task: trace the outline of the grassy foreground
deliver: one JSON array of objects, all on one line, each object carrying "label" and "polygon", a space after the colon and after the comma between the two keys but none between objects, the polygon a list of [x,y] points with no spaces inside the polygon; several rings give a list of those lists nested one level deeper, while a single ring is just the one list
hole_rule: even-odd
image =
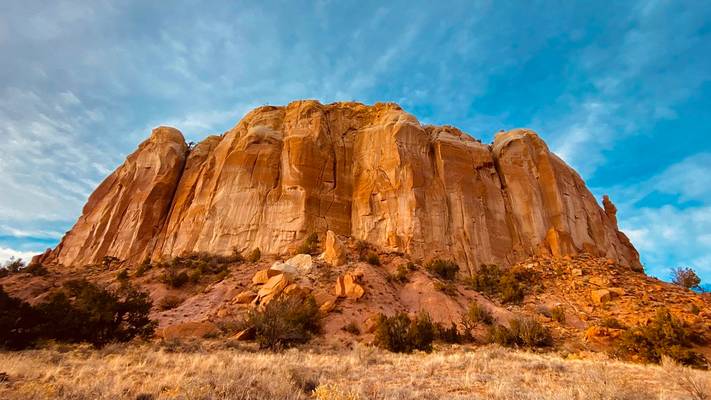
[{"label": "grassy foreground", "polygon": [[189,345],[110,345],[101,350],[80,346],[57,346],[45,349],[0,353],[0,399],[28,399],[279,399],[611,399],[711,399],[711,373],[681,367],[666,360],[662,366],[639,365],[605,360],[567,360],[554,355],[543,355],[514,351],[494,346],[474,348],[444,348],[432,353],[395,354],[360,345],[350,350],[293,349],[282,353],[259,352],[247,347],[200,343]]}]

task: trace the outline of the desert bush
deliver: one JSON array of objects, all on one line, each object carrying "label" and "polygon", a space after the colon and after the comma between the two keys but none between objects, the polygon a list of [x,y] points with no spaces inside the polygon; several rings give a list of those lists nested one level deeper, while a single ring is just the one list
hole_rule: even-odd
[{"label": "desert bush", "polygon": [[491,312],[485,307],[476,302],[472,302],[467,309],[467,311],[463,318],[466,321],[465,326],[472,328],[478,324],[492,325],[493,319]]},{"label": "desert bush", "polygon": [[390,317],[380,314],[376,323],[375,338],[375,345],[393,352],[408,353],[414,350],[431,351],[433,341],[435,336],[435,326],[427,313],[420,313],[415,319],[411,320],[406,313],[401,312]]},{"label": "desert bush", "polygon": [[496,343],[503,346],[510,347],[524,347],[529,348],[546,347],[552,345],[552,337],[548,329],[536,321],[530,318],[515,318],[510,321],[508,328],[503,325],[494,325],[490,327],[487,335],[489,343]]},{"label": "desert bush", "polygon": [[556,321],[560,323],[564,323],[566,319],[566,316],[564,307],[560,305],[553,307],[550,311],[551,318]]},{"label": "desert bush", "polygon": [[598,326],[607,328],[612,329],[627,329],[627,327],[614,317],[608,317],[601,319],[597,324]]},{"label": "desert bush", "polygon": [[17,259],[13,257],[12,257],[4,264],[3,268],[9,272],[10,273],[15,273],[19,272],[25,268],[26,267],[26,263],[21,259]]},{"label": "desert bush", "polygon": [[504,303],[520,303],[524,298],[524,287],[523,283],[531,279],[526,271],[519,269],[509,269],[503,272],[496,264],[482,264],[476,272],[470,277],[470,284],[473,289],[489,295],[498,295]]},{"label": "desert bush", "polygon": [[686,324],[672,315],[670,311],[665,308],[660,308],[655,316],[648,324],[631,328],[623,333],[617,343],[615,352],[622,357],[636,357],[647,362],[660,363],[664,355],[679,363],[698,368],[708,368],[707,361],[703,355],[692,350],[693,346],[699,344],[704,344],[703,337],[695,332]]},{"label": "desert bush", "polygon": [[39,315],[34,308],[27,303],[11,296],[7,294],[2,286],[0,286],[0,347],[12,349],[18,349],[27,347],[35,340],[38,332],[36,328],[40,321]]},{"label": "desert bush", "polygon": [[425,269],[429,271],[439,277],[446,280],[454,280],[457,274],[460,269],[458,265],[453,261],[449,260],[445,260],[437,258],[431,261],[425,265]]},{"label": "desert bush", "polygon": [[355,245],[355,249],[357,253],[358,253],[361,259],[361,260],[365,260],[365,257],[367,253],[370,249],[370,245],[367,241],[363,240],[358,240]]},{"label": "desert bush", "polygon": [[115,265],[121,262],[119,258],[111,256],[104,256],[102,259],[101,263],[101,267],[105,269],[109,269],[113,267]]},{"label": "desert bush", "polygon": [[319,250],[319,242],[318,235],[314,232],[307,236],[302,243],[297,249],[297,254],[311,254],[309,255],[317,254]]},{"label": "desert bush", "polygon": [[0,337],[4,346],[15,348],[25,347],[39,339],[51,339],[66,342],[86,342],[99,346],[115,341],[127,341],[135,337],[148,337],[153,334],[155,323],[148,318],[152,304],[147,294],[124,285],[122,293],[111,292],[100,288],[84,280],[74,280],[65,283],[61,289],[51,294],[45,302],[32,307],[21,301],[10,297],[4,291],[0,292],[0,323]]},{"label": "desert bush", "polygon": [[463,338],[460,334],[456,324],[452,322],[449,328],[443,326],[439,324],[436,325],[435,338],[443,342],[455,344],[463,342]]},{"label": "desert bush", "polygon": [[250,253],[247,258],[247,261],[252,262],[258,262],[261,258],[261,250],[257,247],[251,252]]},{"label": "desert bush", "polygon": [[143,276],[146,272],[152,268],[152,264],[151,264],[150,260],[146,259],[140,264],[139,264],[134,273],[134,276],[139,277]]},{"label": "desert bush", "polygon": [[387,277],[388,280],[392,282],[406,283],[409,281],[408,277],[410,270],[405,264],[400,264],[397,268],[395,272]]},{"label": "desert bush", "polygon": [[700,289],[701,280],[700,279],[693,269],[681,267],[676,268],[672,269],[672,283],[687,289]]},{"label": "desert bush", "polygon": [[183,301],[183,299],[177,296],[173,295],[167,295],[161,299],[159,305],[160,309],[165,310],[169,310],[178,307]]},{"label": "desert bush", "polygon": [[319,309],[313,296],[309,296],[304,299],[297,296],[284,296],[271,301],[261,310],[252,310],[247,314],[246,325],[254,327],[256,340],[260,347],[264,349],[279,350],[309,341],[312,335],[320,331],[320,320]]},{"label": "desert bush", "polygon": [[179,271],[172,267],[168,267],[165,271],[162,276],[161,280],[167,285],[174,288],[179,288],[183,286],[190,281],[189,275],[184,271]]},{"label": "desert bush", "polygon": [[117,273],[116,278],[119,281],[128,281],[129,277],[129,275],[127,269],[122,269]]},{"label": "desert bush", "polygon": [[371,265],[378,266],[382,265],[381,264],[378,254],[374,252],[369,252],[366,257],[366,262]]},{"label": "desert bush", "polygon": [[439,291],[449,296],[454,296],[458,293],[457,290],[456,285],[452,282],[447,282],[435,281],[433,284],[435,290]]},{"label": "desert bush", "polygon": [[24,272],[30,273],[31,275],[36,276],[43,276],[48,274],[48,272],[47,268],[43,265],[39,263],[30,263],[24,270]]},{"label": "desert bush", "polygon": [[344,326],[342,328],[343,331],[350,333],[354,335],[360,335],[360,330],[358,326],[355,322],[352,321]]}]

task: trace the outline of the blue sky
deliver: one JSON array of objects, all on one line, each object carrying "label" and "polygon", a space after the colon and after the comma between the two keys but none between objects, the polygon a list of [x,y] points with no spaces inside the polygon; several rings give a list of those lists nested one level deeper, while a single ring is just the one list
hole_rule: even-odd
[{"label": "blue sky", "polygon": [[316,1],[312,2],[128,1],[8,1],[0,4],[0,260],[53,247],[74,222],[92,189],[159,124],[174,125],[192,141],[229,129],[252,107],[264,104],[285,104],[294,99],[313,98],[323,101],[354,100],[363,102],[396,101],[425,123],[451,124],[488,143],[499,129],[526,127],[536,130],[556,153],[579,171],[598,198],[607,192],[618,207],[620,225],[641,253],[648,272],[667,279],[670,266],[693,266],[706,282],[711,281],[711,7],[705,1],[551,1],[375,2]]}]

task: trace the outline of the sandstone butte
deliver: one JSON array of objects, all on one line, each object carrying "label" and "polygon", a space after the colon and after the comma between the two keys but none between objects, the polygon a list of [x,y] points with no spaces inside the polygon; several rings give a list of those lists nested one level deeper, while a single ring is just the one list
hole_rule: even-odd
[{"label": "sandstone butte", "polygon": [[281,107],[263,106],[248,113],[235,127],[219,136],[209,136],[191,149],[177,129],[159,126],[91,195],[78,221],[56,248],[34,258],[36,262],[73,266],[97,263],[106,255],[132,263],[169,258],[191,252],[231,254],[234,248],[245,253],[257,247],[265,254],[283,254],[313,231],[323,236],[327,231],[367,241],[385,250],[404,252],[415,258],[427,259],[437,256],[451,258],[472,270],[484,263],[509,265],[535,255],[557,257],[585,253],[608,258],[637,272],[642,270],[637,251],[617,226],[615,206],[605,197],[603,210],[578,174],[551,151],[537,134],[524,128],[496,134],[493,144],[484,144],[452,126],[425,126],[395,103],[377,103],[371,106],[350,102],[323,105],[316,101],[297,101]]}]

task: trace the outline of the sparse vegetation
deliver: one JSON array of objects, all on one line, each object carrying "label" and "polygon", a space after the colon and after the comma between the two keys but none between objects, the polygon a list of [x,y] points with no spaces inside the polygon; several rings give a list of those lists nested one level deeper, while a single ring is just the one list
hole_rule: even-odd
[{"label": "sparse vegetation", "polygon": [[388,280],[392,282],[407,283],[409,280],[408,276],[411,271],[406,264],[400,264],[396,269],[395,273],[388,275]]},{"label": "sparse vegetation", "polygon": [[313,255],[319,253],[319,239],[317,233],[314,232],[307,236],[297,250],[297,254],[306,254]]},{"label": "sparse vegetation", "polygon": [[378,254],[374,252],[370,252],[367,254],[366,261],[367,263],[376,266],[380,266],[381,264]]},{"label": "sparse vegetation", "polygon": [[672,269],[672,283],[687,289],[693,289],[700,290],[701,280],[698,276],[693,269],[686,267],[680,267]]},{"label": "sparse vegetation", "polygon": [[116,274],[116,278],[118,281],[123,282],[128,281],[129,277],[128,271],[126,269],[122,269]]},{"label": "sparse vegetation", "polygon": [[305,298],[296,296],[283,296],[269,302],[262,311],[253,310],[248,313],[245,325],[254,328],[256,341],[262,349],[278,350],[291,347],[297,344],[306,343],[312,335],[320,331],[320,317],[318,307],[312,295]]},{"label": "sparse vegetation", "polygon": [[460,334],[456,324],[453,321],[448,328],[442,325],[438,324],[436,326],[436,332],[435,337],[439,340],[446,343],[455,344],[463,342],[463,338]]},{"label": "sparse vegetation", "polygon": [[658,310],[654,318],[648,324],[631,328],[623,333],[617,344],[616,353],[624,357],[638,358],[647,362],[658,363],[666,356],[682,364],[698,368],[708,368],[708,363],[703,355],[692,350],[693,346],[699,344],[704,344],[704,338],[694,331],[682,321],[676,318],[666,307]]},{"label": "sparse vegetation", "polygon": [[546,347],[552,345],[552,337],[548,329],[533,319],[524,317],[519,317],[511,320],[508,327],[498,324],[493,325],[489,328],[488,335],[488,342],[495,343],[507,347],[520,347],[533,348]]},{"label": "sparse vegetation", "polygon": [[26,264],[21,258],[19,259],[12,257],[4,264],[3,268],[9,273],[15,273],[19,272],[25,268]]},{"label": "sparse vegetation", "polygon": [[261,258],[261,250],[257,247],[251,252],[250,253],[247,258],[247,261],[254,263],[258,262]]},{"label": "sparse vegetation", "polygon": [[467,338],[471,338],[471,332],[478,324],[491,325],[494,320],[489,310],[485,307],[476,302],[472,302],[467,309],[467,312],[462,317],[461,322],[464,328],[464,334]]},{"label": "sparse vegetation", "polygon": [[458,265],[453,261],[449,260],[445,260],[437,258],[432,260],[425,265],[425,269],[444,280],[452,280],[456,279],[456,276],[460,269]]},{"label": "sparse vegetation", "polygon": [[597,324],[598,326],[610,329],[627,329],[627,327],[614,317],[607,317],[600,320]]},{"label": "sparse vegetation", "polygon": [[436,327],[427,313],[421,312],[417,317],[411,320],[406,313],[398,313],[390,317],[381,314],[378,318],[376,326],[374,343],[379,347],[386,349],[392,352],[405,353],[409,353],[415,350],[427,351],[431,351],[435,333]]},{"label": "sparse vegetation", "polygon": [[31,275],[36,276],[43,276],[47,275],[49,271],[47,269],[45,266],[39,263],[30,263],[24,270],[24,272],[30,273]]},{"label": "sparse vegetation", "polygon": [[559,305],[554,307],[550,310],[551,318],[555,321],[559,323],[565,323],[566,319],[565,308],[561,305]]},{"label": "sparse vegetation", "polygon": [[180,297],[175,295],[167,295],[160,300],[159,306],[161,310],[169,310],[178,307],[183,301],[184,300]]},{"label": "sparse vegetation", "polygon": [[343,331],[350,333],[354,335],[360,335],[360,330],[358,326],[355,322],[351,321],[342,328]]},{"label": "sparse vegetation", "polygon": [[473,274],[470,280],[470,284],[473,289],[492,296],[498,295],[503,303],[520,303],[524,298],[524,283],[531,280],[523,270],[510,269],[503,272],[496,264],[482,264],[477,272]]},{"label": "sparse vegetation", "polygon": [[456,285],[452,282],[435,281],[433,284],[435,289],[436,290],[441,292],[449,296],[454,296],[458,294],[457,290]]},{"label": "sparse vegetation", "polygon": [[113,341],[127,341],[135,337],[146,337],[151,336],[156,325],[148,317],[152,303],[147,294],[125,285],[121,293],[110,292],[83,280],[73,280],[65,283],[61,289],[52,293],[47,300],[33,307],[22,301],[11,297],[0,288],[0,345],[10,348],[24,348],[41,339],[51,339],[63,342],[88,342],[98,347]]}]

